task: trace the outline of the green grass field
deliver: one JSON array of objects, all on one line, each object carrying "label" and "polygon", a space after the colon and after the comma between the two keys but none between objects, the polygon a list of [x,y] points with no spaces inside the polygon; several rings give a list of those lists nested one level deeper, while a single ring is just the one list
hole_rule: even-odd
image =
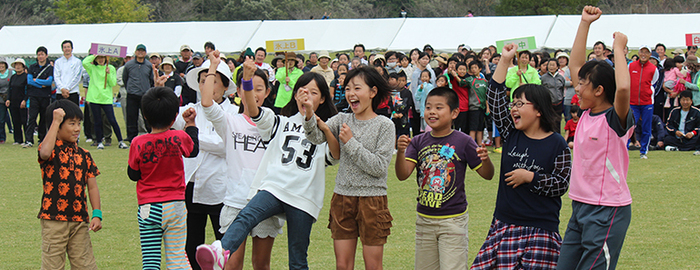
[{"label": "green grass field", "polygon": [[[628,181],[633,197],[633,217],[617,269],[700,269],[700,205],[698,201],[699,157],[693,156],[691,152],[650,152],[648,161],[638,159],[638,152],[630,152],[631,157]],[[0,147],[0,206],[0,253],[1,269],[40,269],[41,237],[39,221],[36,217],[39,209],[42,191],[41,177],[37,159],[37,147],[25,149],[13,144],[12,135],[8,133],[8,142]],[[135,183],[128,179],[126,172],[128,150],[117,149],[116,144],[99,151],[82,143],[92,154],[101,172],[98,178],[104,215],[103,229],[96,233],[90,233],[99,269],[139,269],[141,260],[136,210]],[[395,176],[392,163],[389,169],[389,195],[390,209],[394,218],[392,232],[385,247],[384,269],[413,269],[414,261],[415,199],[418,189],[413,179],[401,183]],[[482,180],[476,173],[468,172],[466,178],[466,191],[469,203],[469,260],[470,264],[487,235],[495,203],[500,154],[490,154],[496,166],[496,175],[492,181]],[[334,269],[335,262],[328,224],[328,205],[332,193],[337,167],[328,167],[326,174],[326,186],[325,207],[312,231],[308,260],[311,269]],[[273,251],[271,269],[287,269],[286,231],[277,238]],[[560,231],[563,235],[571,210],[569,197],[564,195]],[[361,247],[357,249],[356,269],[363,269]],[[246,269],[250,269],[250,245],[248,245]],[[115,108],[119,123],[123,123],[121,111]],[[207,242],[211,241],[213,234],[209,230]]]}]

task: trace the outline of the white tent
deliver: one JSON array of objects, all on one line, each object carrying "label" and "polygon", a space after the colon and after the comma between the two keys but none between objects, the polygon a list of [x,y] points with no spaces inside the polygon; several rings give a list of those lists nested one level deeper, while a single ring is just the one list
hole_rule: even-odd
[{"label": "white tent", "polygon": [[114,44],[128,46],[128,51],[132,54],[137,44],[144,44],[147,48],[147,52],[155,52],[166,55],[178,55],[180,46],[186,44],[190,46],[194,51],[204,51],[204,43],[210,41],[215,44],[216,48],[223,52],[237,52],[245,49],[246,45],[251,37],[262,23],[262,21],[235,21],[215,22],[210,21],[206,22],[182,22],[160,23],[127,23],[123,30],[114,40]]},{"label": "white tent", "polygon": [[51,56],[58,56],[62,55],[61,44],[64,40],[71,40],[74,45],[74,53],[81,55],[86,55],[90,48],[91,42],[111,44],[126,25],[125,23],[117,23],[113,24],[55,25],[25,26],[5,26],[0,31],[0,50],[0,55],[16,57],[35,57],[38,46],[45,46]]},{"label": "white tent", "polygon": [[[618,31],[628,35],[628,48],[635,49],[643,45],[654,46],[658,43],[662,43],[669,48],[686,48],[685,34],[700,32],[696,24],[690,23],[667,24],[666,22],[692,22],[700,20],[700,13],[692,14],[646,14],[610,15],[604,14],[595,22],[591,26],[589,33],[587,47],[591,49],[596,41],[603,41],[608,48],[612,47],[614,32]],[[571,48],[580,21],[581,15],[559,15],[551,30],[549,37],[544,43],[544,47],[558,49]]]},{"label": "white tent", "polygon": [[325,50],[332,51],[343,51],[352,50],[354,45],[360,43],[364,45],[366,50],[381,49],[386,49],[399,31],[404,20],[403,18],[394,18],[390,19],[349,19],[315,20],[275,21],[264,21],[248,44],[253,50],[258,47],[264,47],[267,40],[297,39],[303,37],[306,52]]},{"label": "white tent", "polygon": [[[63,40],[70,39],[74,44],[74,53],[80,56],[86,55],[92,42],[127,46],[132,53],[136,45],[142,43],[147,46],[148,52],[176,55],[181,45],[187,44],[197,51],[203,51],[203,43],[211,40],[221,52],[241,52],[247,47],[264,47],[267,40],[293,39],[301,38],[305,40],[305,52],[326,50],[330,52],[351,50],[354,44],[363,43],[367,50],[393,50],[406,51],[429,44],[437,51],[454,52],[459,44],[465,44],[476,50],[505,39],[535,36],[537,46],[541,48],[570,48],[580,20],[580,15],[546,15],[548,16],[425,18],[349,19],[277,21],[178,22],[156,23],[129,23],[69,25],[5,26],[0,30],[0,55],[11,57],[34,57],[37,46],[47,46],[50,56],[56,57],[62,54],[60,45]],[[660,41],[670,48],[685,48],[684,34],[700,32],[694,24],[680,24],[669,27],[662,22],[673,21],[691,22],[700,20],[700,14],[603,15],[591,28],[588,41],[589,48],[598,40],[604,41],[608,46],[612,45],[612,32],[620,31],[628,35],[630,48],[635,49],[642,45],[654,45]]]},{"label": "white tent", "polygon": [[543,44],[556,18],[555,15],[542,16],[496,17],[475,17],[437,18],[408,18],[401,28],[397,36],[388,48],[390,50],[406,51],[416,48],[422,49],[428,43],[437,51],[456,52],[458,44],[465,44],[476,50],[495,44],[497,40],[534,36],[537,45]]}]

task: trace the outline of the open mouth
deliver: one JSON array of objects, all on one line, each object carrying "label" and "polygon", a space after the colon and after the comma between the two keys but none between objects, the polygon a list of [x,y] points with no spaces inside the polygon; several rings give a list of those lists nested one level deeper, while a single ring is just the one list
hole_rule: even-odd
[{"label": "open mouth", "polygon": [[359,101],[354,99],[349,99],[351,100],[348,100],[350,104],[350,105],[353,110],[359,108],[360,104],[360,102]]},{"label": "open mouth", "polygon": [[514,123],[515,124],[519,123],[521,118],[521,116],[517,114],[513,114],[510,116],[512,116]]},{"label": "open mouth", "polygon": [[427,122],[432,123],[434,123],[438,121],[440,119],[436,117],[429,117],[425,120],[427,120]]}]

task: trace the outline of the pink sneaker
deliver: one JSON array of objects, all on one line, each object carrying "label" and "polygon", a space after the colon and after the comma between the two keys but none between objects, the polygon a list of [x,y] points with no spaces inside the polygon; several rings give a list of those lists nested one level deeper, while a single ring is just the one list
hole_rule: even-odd
[{"label": "pink sneaker", "polygon": [[228,256],[225,256],[223,252],[221,246],[220,241],[216,240],[212,245],[203,244],[198,246],[195,257],[197,262],[203,270],[223,270]]}]

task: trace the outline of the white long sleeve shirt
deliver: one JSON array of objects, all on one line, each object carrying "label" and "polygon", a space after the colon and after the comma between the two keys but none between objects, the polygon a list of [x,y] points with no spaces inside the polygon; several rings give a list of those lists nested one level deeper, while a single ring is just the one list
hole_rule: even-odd
[{"label": "white long sleeve shirt", "polygon": [[261,108],[259,116],[253,119],[263,140],[268,141],[268,148],[265,153],[256,174],[249,197],[250,199],[259,190],[268,191],[281,201],[305,212],[317,219],[323,204],[325,185],[325,166],[338,163],[332,157],[326,143],[316,145],[307,140],[305,134],[303,126],[304,117],[298,113],[290,117],[275,115],[270,108]]},{"label": "white long sleeve shirt", "polygon": [[[195,123],[199,130],[199,153],[196,158],[183,159],[184,161],[185,179],[186,183],[194,180],[193,202],[208,205],[215,205],[223,203],[226,195],[226,187],[229,180],[226,162],[226,150],[224,142],[214,129],[214,124],[206,119],[204,109],[200,103],[180,107],[180,115],[186,110],[190,108],[194,108],[197,114],[195,118]],[[233,115],[237,113],[238,107],[225,100],[222,104],[211,106],[221,109],[222,113]],[[184,129],[185,123],[182,117],[177,117],[176,121],[173,125],[173,129]]]},{"label": "white long sleeve shirt", "polygon": [[58,91],[65,88],[70,90],[69,93],[79,93],[79,83],[81,82],[82,70],[82,61],[73,55],[68,59],[64,56],[59,58],[55,61],[53,74],[55,83]]},{"label": "white long sleeve shirt", "polygon": [[256,126],[248,116],[238,113],[229,113],[215,105],[207,108],[203,108],[204,114],[213,125],[216,132],[223,141],[228,175],[226,185],[226,192],[224,200],[224,205],[236,208],[241,209],[247,204],[248,200],[247,196],[251,190],[251,186],[254,178],[267,147],[267,143],[263,141]]}]

